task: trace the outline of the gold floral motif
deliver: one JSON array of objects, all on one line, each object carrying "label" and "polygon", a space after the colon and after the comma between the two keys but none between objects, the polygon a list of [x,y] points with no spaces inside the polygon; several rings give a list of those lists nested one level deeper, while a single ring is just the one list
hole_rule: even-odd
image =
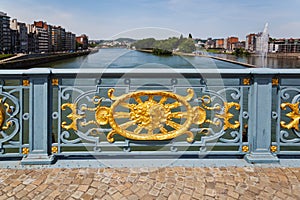
[{"label": "gold floral motif", "polygon": [[67,130],[72,129],[76,131],[77,131],[77,120],[81,119],[85,116],[83,115],[81,115],[77,114],[77,104],[67,103],[66,103],[61,106],[62,111],[63,110],[67,110],[66,109],[68,106],[71,110],[72,111],[71,114],[70,114],[66,117],[72,120],[71,124],[67,125],[67,122],[63,121],[61,126]]},{"label": "gold floral motif", "polygon": [[243,84],[246,85],[250,85],[250,78],[244,78],[243,80]]},{"label": "gold floral motif", "polygon": [[30,81],[28,80],[23,80],[23,86],[30,86]]},{"label": "gold floral motif", "polygon": [[278,86],[279,84],[279,79],[277,78],[273,78],[272,81],[272,85],[274,86]]},{"label": "gold floral motif", "polygon": [[273,153],[277,152],[277,146],[271,146],[270,149],[272,153],[273,151]]},{"label": "gold floral motif", "polygon": [[52,146],[51,151],[53,154],[54,154],[58,153],[58,147],[56,146]]},{"label": "gold floral motif", "polygon": [[29,152],[29,148],[25,147],[23,147],[22,150],[22,154],[27,155]]},{"label": "gold floral motif", "polygon": [[249,147],[247,146],[242,146],[242,151],[245,152],[249,152]]},{"label": "gold floral motif", "polygon": [[54,86],[58,86],[59,84],[59,80],[57,79],[52,79],[52,85]]},{"label": "gold floral motif", "polygon": [[299,121],[300,117],[299,108],[299,102],[293,104],[291,103],[283,103],[281,104],[281,108],[282,110],[286,110],[286,107],[289,107],[291,110],[292,111],[288,113],[285,115],[291,119],[291,122],[287,124],[286,123],[285,121],[281,121],[280,124],[282,128],[292,129],[293,128],[299,131]]}]

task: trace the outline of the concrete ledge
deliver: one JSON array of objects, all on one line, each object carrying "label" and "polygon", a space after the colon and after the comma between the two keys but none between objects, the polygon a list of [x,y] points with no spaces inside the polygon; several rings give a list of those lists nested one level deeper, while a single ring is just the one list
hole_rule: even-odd
[{"label": "concrete ledge", "polygon": [[88,160],[82,159],[68,159],[64,160],[58,160],[55,164],[49,165],[45,164],[39,165],[22,165],[21,161],[13,161],[9,160],[0,162],[0,168],[15,169],[29,169],[52,168],[126,168],[157,167],[264,167],[268,168],[295,167],[300,167],[300,159],[280,159],[279,162],[266,164],[266,163],[255,164],[251,164],[247,162],[243,159],[160,159],[162,160],[156,159],[104,159],[100,160],[92,159]]}]

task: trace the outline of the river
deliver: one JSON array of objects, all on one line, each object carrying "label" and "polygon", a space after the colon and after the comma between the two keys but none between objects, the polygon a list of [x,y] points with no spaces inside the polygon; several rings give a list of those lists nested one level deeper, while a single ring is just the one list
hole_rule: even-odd
[{"label": "river", "polygon": [[[145,53],[137,51],[126,49],[111,48],[107,49],[100,49],[99,52],[85,56],[65,60],[44,64],[35,67],[65,68],[134,68],[138,67],[153,68],[161,68],[165,67],[178,68],[201,68],[238,69],[245,68],[244,66],[217,60],[209,58],[196,56],[156,56],[149,53]],[[284,58],[267,58],[267,66],[270,68],[300,68],[300,59]],[[232,55],[220,54],[211,54],[211,55],[228,59],[261,67],[262,65],[262,61],[261,57],[256,56],[242,57],[237,57]]]},{"label": "river", "polygon": [[[269,68],[300,68],[300,59],[292,58],[272,58],[268,57],[267,59],[266,66]],[[263,64],[262,57],[258,56],[238,57],[233,55],[223,54],[209,54],[218,57],[225,58],[227,59],[236,61],[253,65],[260,67],[264,65]]]},{"label": "river", "polygon": [[149,53],[145,53],[126,49],[119,49],[114,48],[110,49],[100,49],[99,52],[85,56],[54,62],[40,65],[36,67],[65,68],[134,68],[138,67],[151,68],[212,68],[220,68],[239,69],[244,68],[243,66],[222,61],[215,60],[210,58],[203,57],[177,56],[156,56]]}]

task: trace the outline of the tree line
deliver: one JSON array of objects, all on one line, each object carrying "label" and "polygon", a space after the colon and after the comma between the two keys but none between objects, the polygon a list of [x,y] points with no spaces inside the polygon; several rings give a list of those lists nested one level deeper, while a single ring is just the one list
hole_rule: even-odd
[{"label": "tree line", "polygon": [[181,34],[180,38],[172,37],[169,38],[164,40],[155,40],[154,38],[150,38],[139,40],[132,44],[132,47],[134,47],[137,49],[158,49],[171,52],[173,51],[177,51],[186,53],[190,53],[196,50],[196,48],[193,40],[191,37],[187,38],[183,38],[183,37]]}]

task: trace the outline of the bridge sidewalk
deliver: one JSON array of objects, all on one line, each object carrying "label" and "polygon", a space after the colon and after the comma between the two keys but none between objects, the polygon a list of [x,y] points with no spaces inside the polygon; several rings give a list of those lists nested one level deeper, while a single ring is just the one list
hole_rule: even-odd
[{"label": "bridge sidewalk", "polygon": [[145,200],[150,199],[167,199],[171,200],[180,199],[239,199],[243,198],[248,199],[300,199],[300,168],[284,167],[247,167],[195,167],[133,168],[91,168],[69,169],[65,168],[39,169],[0,169],[0,199],[107,199],[105,200],[114,199],[118,200],[123,199],[141,199]]}]

